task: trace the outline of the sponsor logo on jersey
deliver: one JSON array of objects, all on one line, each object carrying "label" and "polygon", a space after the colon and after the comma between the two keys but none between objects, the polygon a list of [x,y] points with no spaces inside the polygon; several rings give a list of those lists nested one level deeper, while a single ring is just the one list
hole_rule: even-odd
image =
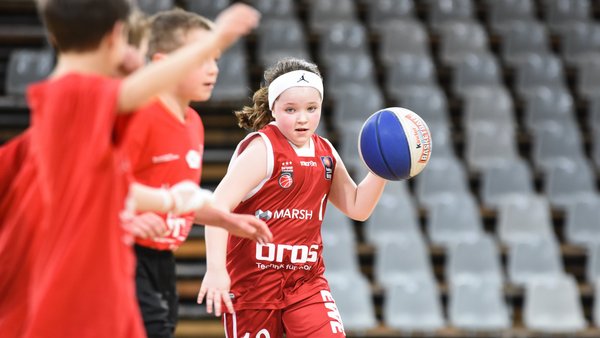
[{"label": "sponsor logo on jersey", "polygon": [[293,162],[291,161],[286,161],[281,163],[281,173],[278,182],[281,188],[286,189],[290,188],[293,184]]},{"label": "sponsor logo on jersey", "polygon": [[307,245],[300,245],[278,244],[272,243],[262,244],[256,243],[256,260],[270,262],[282,263],[284,261],[292,263],[315,263],[318,259],[318,255],[319,245],[315,244],[309,246]]},{"label": "sponsor logo on jersey", "polygon": [[152,163],[156,164],[161,163],[169,162],[177,160],[180,158],[178,154],[168,153],[166,154],[154,156],[152,158]]},{"label": "sponsor logo on jersey", "polygon": [[201,158],[200,153],[196,150],[189,150],[186,155],[186,161],[190,169],[199,169],[201,165]]},{"label": "sponsor logo on jersey", "polygon": [[317,165],[317,163],[316,162],[311,160],[312,161],[300,161],[300,165],[304,167],[316,167]]},{"label": "sponsor logo on jersey", "polygon": [[255,216],[260,219],[267,221],[271,219],[283,219],[281,218],[304,220],[311,220],[313,216],[313,211],[305,209],[280,209],[273,212],[269,210],[264,211],[260,209],[255,212]]},{"label": "sponsor logo on jersey", "polygon": [[255,212],[255,216],[260,219],[264,221],[267,221],[271,219],[273,215],[271,211],[267,210],[268,211],[263,211],[259,209]]},{"label": "sponsor logo on jersey", "polygon": [[332,179],[333,167],[333,162],[331,157],[329,156],[321,156],[320,158],[325,170],[325,178],[326,180],[330,180]]}]

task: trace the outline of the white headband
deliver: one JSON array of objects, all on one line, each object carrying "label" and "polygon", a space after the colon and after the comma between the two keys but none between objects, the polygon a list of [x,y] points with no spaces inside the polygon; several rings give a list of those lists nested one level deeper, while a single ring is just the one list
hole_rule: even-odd
[{"label": "white headband", "polygon": [[321,77],[314,73],[309,71],[299,70],[286,73],[276,78],[268,87],[268,93],[269,107],[272,111],[274,102],[284,91],[292,87],[312,87],[319,91],[321,98],[321,102],[323,99],[323,83]]}]

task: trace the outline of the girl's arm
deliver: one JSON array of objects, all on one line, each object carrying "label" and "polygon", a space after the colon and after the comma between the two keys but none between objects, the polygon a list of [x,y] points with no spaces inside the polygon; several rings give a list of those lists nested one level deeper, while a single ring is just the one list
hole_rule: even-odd
[{"label": "girl's arm", "polygon": [[175,86],[188,74],[189,70],[222,52],[241,37],[257,26],[260,16],[258,12],[249,6],[241,4],[235,4],[220,14],[210,35],[202,41],[182,48],[171,54],[165,60],[151,64],[135,72],[123,80],[118,97],[118,113],[130,113],[149,101],[157,95]]},{"label": "girl's arm", "polygon": [[363,221],[369,217],[374,209],[382,194],[387,180],[379,177],[369,172],[359,185],[357,186],[350,176],[338,153],[333,149],[334,155],[337,161],[329,199],[337,208],[349,217],[356,220]]},{"label": "girl's arm", "polygon": [[[233,210],[253,188],[257,186],[265,178],[267,171],[267,151],[264,142],[260,137],[256,137],[232,164],[227,173],[214,192],[214,206],[226,210]],[[228,233],[223,229],[209,226],[205,228],[207,271],[203,280],[198,297],[198,303],[201,303],[206,295],[207,312],[212,313],[214,305],[215,316],[221,316],[221,303],[223,302],[229,312],[233,312],[233,306],[229,297],[230,281],[226,266],[226,260]]]}]

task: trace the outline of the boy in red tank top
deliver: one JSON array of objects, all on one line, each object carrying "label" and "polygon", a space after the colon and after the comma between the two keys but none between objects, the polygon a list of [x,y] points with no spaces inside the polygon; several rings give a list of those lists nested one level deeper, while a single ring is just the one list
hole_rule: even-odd
[{"label": "boy in red tank top", "polygon": [[[157,100],[137,111],[129,121],[123,147],[131,162],[132,175],[137,182],[153,187],[170,186],[183,180],[200,181],[204,146],[204,128],[198,112],[189,107],[191,101],[208,101],[219,73],[216,62],[220,52],[215,51],[214,55],[203,63],[189,70],[189,74],[173,88],[159,95]],[[137,216],[145,222],[159,221],[168,225],[168,233],[157,236],[152,234],[137,236],[135,250],[137,259],[136,276],[136,286],[137,296],[147,334],[151,338],[164,338],[173,337],[178,315],[178,297],[176,287],[175,259],[173,253],[187,237],[194,222],[201,224],[209,223],[227,229],[236,234],[263,242],[269,230],[264,222],[251,215],[235,215],[208,205],[194,212],[180,215],[147,213]],[[179,48],[205,40],[210,34],[214,24],[205,18],[194,13],[181,10],[171,10],[156,14],[150,21],[148,53],[153,62],[159,63],[170,57]]]},{"label": "boy in red tank top", "polygon": [[363,220],[370,215],[381,195],[387,181],[370,173],[358,186],[353,182],[339,156],[329,141],[315,134],[320,119],[323,96],[323,82],[315,64],[294,58],[281,60],[263,74],[266,82],[253,96],[253,106],[236,113],[241,127],[257,131],[248,135],[238,146],[230,163],[227,174],[214,192],[215,204],[242,213],[253,214],[267,222],[273,234],[273,242],[263,245],[230,236],[220,229],[206,227],[207,271],[198,296],[199,303],[206,297],[207,311],[220,315],[222,304],[234,303],[235,313],[224,315],[223,320],[227,337],[340,337],[345,335],[342,322],[325,278],[322,253],[321,224],[328,200],[352,219]]}]

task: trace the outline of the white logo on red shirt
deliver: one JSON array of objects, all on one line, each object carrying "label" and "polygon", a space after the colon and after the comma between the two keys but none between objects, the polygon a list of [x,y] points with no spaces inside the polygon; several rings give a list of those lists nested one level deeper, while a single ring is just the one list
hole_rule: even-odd
[{"label": "white logo on red shirt", "polygon": [[187,154],[186,155],[186,161],[188,165],[191,169],[199,169],[201,164],[201,157],[199,152],[195,150],[189,150]]},{"label": "white logo on red shirt", "polygon": [[180,158],[178,154],[168,153],[166,154],[154,156],[152,158],[152,163],[156,164],[158,163],[162,163],[174,161],[179,159]]}]

